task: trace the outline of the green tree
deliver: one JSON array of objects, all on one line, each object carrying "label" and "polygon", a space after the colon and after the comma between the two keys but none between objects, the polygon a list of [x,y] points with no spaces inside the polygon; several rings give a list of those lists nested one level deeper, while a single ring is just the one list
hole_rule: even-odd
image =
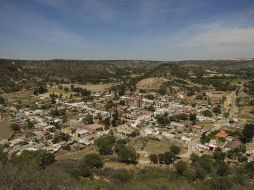
[{"label": "green tree", "polygon": [[214,107],[213,110],[213,112],[217,115],[222,113],[221,110],[221,108],[219,107]]},{"label": "green tree", "polygon": [[226,153],[222,152],[223,151],[219,148],[216,148],[213,153],[213,158],[216,160],[224,160],[226,155]]},{"label": "green tree", "polygon": [[212,117],[213,115],[211,111],[210,110],[206,110],[202,112],[203,115],[207,117]]},{"label": "green tree", "polygon": [[159,91],[160,95],[165,95],[167,91],[167,89],[165,85],[161,85]]},{"label": "green tree", "polygon": [[113,145],[115,142],[116,141],[114,136],[110,135],[106,135],[108,136],[103,136],[99,138],[95,141],[95,143],[97,146],[99,150],[99,151],[102,155],[106,155],[114,153],[113,152],[112,147],[113,149]]},{"label": "green tree", "polygon": [[121,162],[129,164],[129,163],[136,164],[138,159],[138,156],[134,148],[133,148],[129,146],[121,146],[121,148],[119,149],[117,153],[118,157],[118,160]]},{"label": "green tree", "polygon": [[158,156],[160,165],[161,164],[164,164],[165,158],[165,157],[164,153],[160,153]]},{"label": "green tree", "polygon": [[158,164],[158,155],[154,154],[150,154],[149,157],[150,161],[155,164]]},{"label": "green tree", "polygon": [[69,88],[68,87],[64,87],[64,91],[67,92],[69,92]]},{"label": "green tree", "polygon": [[218,162],[217,163],[217,174],[221,176],[228,175],[229,173],[229,167],[225,162],[221,161],[220,161]]},{"label": "green tree", "polygon": [[111,118],[107,117],[103,120],[103,124],[105,125],[105,129],[108,129],[110,125],[110,119]]},{"label": "green tree", "polygon": [[172,152],[167,151],[167,152],[164,153],[164,163],[166,164],[170,164],[174,163],[175,158],[175,154]]},{"label": "green tree", "polygon": [[85,155],[83,159],[83,162],[92,169],[95,168],[100,168],[104,165],[103,164],[101,157],[98,154],[94,153],[90,153],[86,155]]},{"label": "green tree", "polygon": [[1,163],[4,164],[8,161],[8,156],[7,152],[4,152],[4,148],[2,147],[0,147],[0,165]]},{"label": "green tree", "polygon": [[32,129],[34,125],[30,120],[27,120],[27,127],[30,129]]},{"label": "green tree", "polygon": [[48,152],[44,150],[31,151],[25,150],[21,153],[21,155],[14,157],[12,159],[13,162],[19,164],[23,164],[27,165],[38,166],[44,169],[49,165],[53,163],[55,159],[54,158],[54,154]]},{"label": "green tree", "polygon": [[0,104],[5,105],[6,103],[5,99],[4,98],[0,96]]},{"label": "green tree", "polygon": [[197,120],[197,114],[193,113],[191,113],[189,117],[189,120],[192,121],[193,124],[195,124]]},{"label": "green tree", "polygon": [[193,169],[188,169],[184,171],[183,172],[183,176],[191,182],[195,180],[197,176],[196,171]]},{"label": "green tree", "polygon": [[86,124],[93,124],[94,123],[93,119],[93,115],[89,114],[88,114],[83,118],[83,122]]},{"label": "green tree", "polygon": [[178,146],[173,144],[173,145],[170,146],[170,150],[174,155],[178,155],[181,151],[181,148]]},{"label": "green tree", "polygon": [[199,160],[199,156],[197,154],[193,153],[190,155],[190,158],[192,162],[193,163],[197,162]]},{"label": "green tree", "polygon": [[187,168],[187,163],[183,161],[180,161],[176,163],[175,166],[176,171],[178,175],[182,175],[185,170],[187,170],[188,166]]},{"label": "green tree", "polygon": [[240,138],[243,142],[243,143],[247,143],[251,142],[254,136],[254,124],[246,124],[242,132],[242,134]]}]

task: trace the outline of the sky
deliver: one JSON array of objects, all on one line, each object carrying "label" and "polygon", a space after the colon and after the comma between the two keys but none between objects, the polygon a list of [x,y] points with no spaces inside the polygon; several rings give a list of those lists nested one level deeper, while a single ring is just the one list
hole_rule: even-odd
[{"label": "sky", "polygon": [[29,59],[58,59],[111,60],[181,60],[214,59],[245,58],[254,57],[254,0],[0,0],[0,58]]}]

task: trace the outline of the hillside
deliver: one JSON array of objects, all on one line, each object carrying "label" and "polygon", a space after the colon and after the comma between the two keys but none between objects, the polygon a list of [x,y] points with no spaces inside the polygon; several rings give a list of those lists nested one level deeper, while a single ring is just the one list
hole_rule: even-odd
[{"label": "hillside", "polygon": [[120,78],[130,72],[145,72],[149,71],[159,64],[158,62],[140,61],[91,61],[69,60],[58,60],[36,61],[16,60],[12,60],[0,59],[0,89],[5,92],[14,91],[18,90],[25,87],[31,87],[34,83],[34,82],[43,80],[46,81],[61,81],[63,80],[67,82],[98,82],[102,80],[108,80],[111,78]]},{"label": "hillside", "polygon": [[223,74],[230,73],[252,76],[254,72],[254,60],[233,60],[211,61],[181,61],[177,62],[147,61],[135,61],[127,60],[103,61],[63,60],[47,60],[41,61],[0,59],[0,91],[5,92],[16,91],[23,88],[31,88],[35,82],[42,81],[50,82],[51,81],[79,82],[83,83],[88,82],[96,83],[102,81],[106,82],[115,79],[120,79],[125,76],[129,76],[131,74],[145,74],[144,78],[155,77],[162,77],[172,76],[180,78],[188,78],[192,74],[204,73],[208,70],[223,73]]}]

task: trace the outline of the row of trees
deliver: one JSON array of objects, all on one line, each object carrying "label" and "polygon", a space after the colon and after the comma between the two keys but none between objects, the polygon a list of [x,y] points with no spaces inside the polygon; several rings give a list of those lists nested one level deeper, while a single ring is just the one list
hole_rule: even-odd
[{"label": "row of trees", "polygon": [[151,162],[155,164],[173,164],[176,159],[176,157],[180,152],[181,151],[180,147],[176,146],[177,145],[174,145],[170,146],[170,147],[169,151],[167,151],[163,153],[157,155],[155,154],[150,154],[149,157]]},{"label": "row of trees", "polygon": [[161,125],[166,125],[170,124],[171,120],[172,121],[189,120],[192,121],[193,124],[195,124],[197,120],[197,115],[194,113],[186,114],[182,113],[182,114],[173,115],[169,116],[168,113],[166,113],[162,115],[158,115],[156,116],[157,122]]}]

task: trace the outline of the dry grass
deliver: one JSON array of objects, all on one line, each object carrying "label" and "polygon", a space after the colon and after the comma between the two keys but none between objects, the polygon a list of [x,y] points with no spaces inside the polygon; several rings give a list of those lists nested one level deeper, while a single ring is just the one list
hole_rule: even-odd
[{"label": "dry grass", "polygon": [[[103,92],[104,90],[108,89],[113,86],[117,84],[113,83],[103,83],[101,84],[74,84],[73,83],[74,87],[86,88],[86,89],[91,91],[93,93],[99,92]],[[66,87],[70,88],[71,86],[71,84],[63,84],[63,87]]]},{"label": "dry grass", "polygon": [[252,106],[243,106],[239,107],[239,118],[247,119],[252,120],[254,120],[254,107]]},{"label": "dry grass", "polygon": [[24,104],[28,104],[32,103],[35,99],[35,98],[31,96],[34,93],[30,90],[20,90],[22,91],[14,92],[6,94],[3,95],[4,98],[8,99],[8,101],[12,101],[15,102],[20,101]]},{"label": "dry grass", "polygon": [[144,79],[138,82],[136,87],[137,87],[138,90],[142,89],[147,90],[158,90],[162,84],[168,81],[167,79],[160,77],[153,77],[155,78],[150,78]]},{"label": "dry grass", "polygon": [[11,137],[13,133],[13,131],[11,130],[9,126],[10,126],[9,117],[8,119],[6,115],[4,115],[4,119],[0,120],[0,139],[7,139]]}]

